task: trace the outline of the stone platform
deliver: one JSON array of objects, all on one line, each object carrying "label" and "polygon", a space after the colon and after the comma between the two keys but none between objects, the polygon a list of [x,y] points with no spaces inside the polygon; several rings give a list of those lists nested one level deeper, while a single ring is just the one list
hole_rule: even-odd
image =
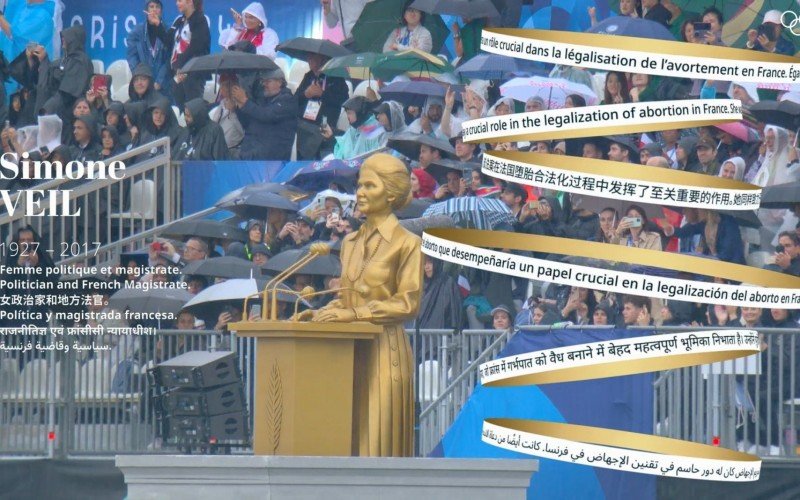
[{"label": "stone platform", "polygon": [[127,499],[217,500],[230,498],[268,500],[496,500],[525,499],[532,473],[538,471],[538,461],[525,459],[502,460],[498,459],[381,458],[335,457],[180,455],[121,455],[116,457],[116,466],[123,472],[128,491]]}]

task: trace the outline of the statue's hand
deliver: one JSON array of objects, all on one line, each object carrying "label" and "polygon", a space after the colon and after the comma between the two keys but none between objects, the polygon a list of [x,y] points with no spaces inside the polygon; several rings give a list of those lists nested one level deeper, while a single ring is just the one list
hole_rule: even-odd
[{"label": "statue's hand", "polygon": [[299,312],[291,317],[290,321],[296,322],[303,321],[311,321],[316,311],[310,309]]},{"label": "statue's hand", "polygon": [[317,322],[351,322],[356,320],[356,315],[354,309],[335,308],[319,311],[315,314],[312,321]]}]

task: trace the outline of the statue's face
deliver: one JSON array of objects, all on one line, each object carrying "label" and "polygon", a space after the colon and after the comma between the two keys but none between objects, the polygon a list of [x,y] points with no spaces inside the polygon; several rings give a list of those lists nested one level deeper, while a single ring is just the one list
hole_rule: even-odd
[{"label": "statue's face", "polygon": [[363,213],[368,215],[391,210],[385,186],[383,182],[376,172],[372,169],[361,170],[356,193],[357,205],[358,209]]}]

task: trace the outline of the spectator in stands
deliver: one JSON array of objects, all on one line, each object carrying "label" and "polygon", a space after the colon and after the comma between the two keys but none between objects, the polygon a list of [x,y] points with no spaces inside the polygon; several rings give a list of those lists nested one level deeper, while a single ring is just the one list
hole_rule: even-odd
[{"label": "spectator in stands", "polygon": [[576,325],[589,325],[593,318],[594,310],[597,305],[597,301],[593,291],[587,288],[578,287],[572,286],[570,290],[566,303],[561,307],[560,312],[562,318]]},{"label": "spectator in stands", "polygon": [[599,214],[599,223],[600,229],[596,238],[596,241],[610,243],[620,218],[617,210],[611,207],[606,207]]},{"label": "spectator in stands", "polygon": [[642,0],[641,4],[642,8],[642,17],[647,20],[653,21],[659,23],[669,30],[672,14],[661,4],[660,0]]},{"label": "spectator in stands", "polygon": [[705,138],[698,141],[696,146],[696,150],[698,161],[690,171],[715,176],[719,174],[719,164],[716,158],[716,145],[713,140]]},{"label": "spectator in stands", "polygon": [[143,119],[146,111],[146,107],[144,103],[123,103],[123,118],[130,138],[125,150],[129,150],[140,145],[142,133],[145,131]]},{"label": "spectator in stands", "polygon": [[102,148],[95,119],[91,115],[77,116],[73,122],[73,132],[74,144],[71,148],[71,153],[73,160],[84,162],[89,161],[95,161],[100,159]]},{"label": "spectator in stands", "polygon": [[434,199],[438,201],[443,201],[452,198],[465,196],[468,192],[468,186],[460,170],[449,168],[445,168],[445,173],[443,179],[441,176],[438,180],[439,186],[434,194]]},{"label": "spectator in stands", "polygon": [[533,220],[527,220],[521,232],[546,236],[560,236],[563,231],[563,218],[561,205],[555,197],[546,196],[538,199],[538,206],[531,215],[534,215]]},{"label": "spectator in stands", "polygon": [[9,121],[11,126],[15,127],[19,126],[23,117],[23,113],[25,105],[27,91],[24,88],[11,95],[8,110],[8,114],[7,118]]},{"label": "spectator in stands", "polygon": [[436,186],[436,182],[434,178],[422,168],[417,168],[412,171],[411,178],[412,194],[414,198],[431,199],[434,195],[434,190]]},{"label": "spectator in stands", "polygon": [[[189,262],[207,259],[209,256],[209,248],[208,244],[204,239],[197,237],[193,237],[188,239],[184,246],[182,260],[188,263]],[[173,262],[175,262],[174,257],[175,253],[173,256]]]},{"label": "spectator in stands", "polygon": [[611,137],[611,141],[607,155],[609,160],[627,163],[636,163],[638,160],[638,150],[631,140],[629,138],[620,136]]},{"label": "spectator in stands", "polygon": [[661,235],[654,231],[647,230],[649,223],[644,209],[636,205],[630,205],[626,211],[626,217],[621,219],[617,227],[611,236],[610,241],[612,244],[616,244],[645,249],[656,250],[662,250],[662,246]]},{"label": "spectator in stands", "polygon": [[615,325],[617,320],[617,308],[609,301],[604,299],[599,302],[598,303],[593,311],[591,324],[598,326]]},{"label": "spectator in stands", "polygon": [[651,302],[650,298],[632,295],[625,295],[622,301],[623,305],[622,312],[622,326],[626,327],[635,326],[648,326],[653,324],[652,318],[650,312]]},{"label": "spectator in stands", "polygon": [[465,162],[474,161],[475,153],[478,148],[476,144],[464,142],[463,137],[463,131],[460,132],[454,137],[449,140],[454,147],[456,156],[460,162]]},{"label": "spectator in stands", "polygon": [[744,159],[738,156],[729,159],[724,162],[719,172],[719,177],[741,181],[743,180],[744,172],[746,167]]},{"label": "spectator in stands", "polygon": [[[443,113],[443,108],[444,102],[442,98],[430,96],[426,100],[421,116],[413,121],[407,128],[408,132],[424,134],[435,137],[439,135],[439,130]],[[441,138],[447,139],[446,136]]]},{"label": "spectator in stands", "polygon": [[458,286],[454,278],[444,271],[442,261],[424,255],[423,273],[423,295],[420,303],[420,307],[415,326],[421,329],[440,329],[449,328],[460,329],[463,320],[462,313],[462,297]]},{"label": "spectator in stands", "polygon": [[492,317],[492,325],[495,330],[509,330],[512,328],[511,311],[508,306],[501,304],[493,309],[490,313]]},{"label": "spectator in stands", "polygon": [[642,165],[647,165],[648,161],[653,157],[660,157],[665,155],[660,144],[661,143],[653,142],[643,146],[639,151],[639,160]]},{"label": "spectator in stands", "polygon": [[256,266],[262,267],[266,265],[270,256],[270,252],[266,245],[262,243],[253,246],[251,250],[252,256],[252,261]]},{"label": "spectator in stands", "polygon": [[257,54],[274,59],[276,55],[275,49],[279,42],[278,34],[272,29],[268,27],[267,17],[263,5],[259,2],[252,2],[243,10],[241,14],[231,9],[234,21],[234,26],[221,31],[219,39],[219,44],[226,49],[235,43],[243,40],[251,42],[255,46]]},{"label": "spectator in stands", "polygon": [[[336,159],[350,159],[381,147],[385,136],[385,131],[372,113],[372,104],[365,97],[356,96],[344,102],[343,107],[346,112],[350,126],[343,135],[336,137],[336,142],[333,154]],[[323,137],[330,139],[333,135],[330,123],[322,131]]]},{"label": "spectator in stands", "polygon": [[253,259],[253,248],[258,245],[262,244],[263,238],[263,225],[261,221],[253,219],[248,222],[245,229],[248,236],[248,240],[243,247],[243,252],[246,259],[252,261]]},{"label": "spectator in stands", "polygon": [[782,272],[796,276],[800,276],[800,238],[796,232],[785,231],[779,234],[778,241],[778,251],[775,256],[775,264]]},{"label": "spectator in stands", "polygon": [[623,73],[616,71],[609,71],[606,75],[606,81],[603,87],[603,99],[599,104],[620,104],[628,102],[631,102],[631,97],[628,91],[628,80]]},{"label": "spectator in stands", "polygon": [[276,254],[289,249],[300,248],[310,241],[314,231],[314,224],[313,220],[304,215],[300,214],[295,221],[291,221],[286,223],[278,234],[278,238],[270,248]]},{"label": "spectator in stands", "polygon": [[691,171],[696,171],[698,162],[696,150],[697,138],[693,137],[686,137],[678,140],[675,150],[675,161],[677,170]]},{"label": "spectator in stands", "polygon": [[389,35],[383,46],[383,52],[404,50],[411,48],[417,49],[427,52],[432,52],[432,39],[430,31],[423,26],[425,19],[425,13],[415,8],[411,8],[410,5],[414,1],[408,0],[406,4],[403,16],[400,22],[402,26],[393,30]]},{"label": "spectator in stands", "polygon": [[[144,66],[149,70],[147,74],[150,78],[150,87],[155,91],[170,97],[170,53],[162,40],[157,34],[157,27],[150,22],[151,12],[153,18],[161,18],[163,6],[161,0],[146,0],[145,10],[148,14],[147,18],[142,22],[138,24],[128,33],[127,40],[126,58],[133,77],[129,91],[130,99],[134,100],[133,86],[136,76],[145,74],[140,66]],[[137,97],[142,98],[142,93],[136,91]],[[150,102],[149,97],[144,97],[143,100]]]},{"label": "spectator in stands", "polygon": [[148,106],[154,103],[158,98],[162,97],[162,93],[156,88],[156,84],[151,67],[145,63],[141,63],[134,68],[128,90],[129,102],[143,102]]},{"label": "spectator in stands", "polygon": [[406,129],[403,107],[399,102],[393,101],[387,101],[378,105],[373,111],[378,121],[389,136],[402,133]]},{"label": "spectator in stands", "polygon": [[662,326],[688,326],[692,325],[692,318],[694,306],[692,303],[675,300],[669,300],[664,303],[661,312]]},{"label": "spectator in stands", "polygon": [[779,10],[769,10],[764,15],[763,22],[759,29],[749,29],[747,35],[748,40],[746,43],[747,48],[755,50],[792,56],[795,52],[793,43],[782,37],[782,24],[781,20],[782,12]]},{"label": "spectator in stands", "polygon": [[724,261],[741,264],[745,263],[742,238],[739,225],[732,216],[713,211],[702,209],[698,209],[700,221],[677,228],[665,222],[661,224],[666,236],[674,235],[680,238],[684,238],[698,234],[703,236],[702,250],[703,254],[714,256]]},{"label": "spectator in stands", "polygon": [[442,157],[442,152],[440,149],[430,146],[426,144],[420,144],[420,151],[418,159],[417,168],[424,170],[428,168],[431,164],[441,159]]},{"label": "spectator in stands", "polygon": [[[303,77],[294,94],[298,102],[298,113],[300,118],[310,125],[317,127],[321,126],[324,118],[327,123],[335,126],[338,122],[342,105],[348,98],[349,91],[344,78],[327,76],[320,70],[329,59],[321,54],[310,54],[308,58],[309,70]],[[298,153],[303,152],[303,158],[315,159],[320,151],[318,146],[315,151],[306,151],[307,147],[302,144],[301,138],[308,137],[301,133],[298,137]],[[312,128],[313,135],[310,137],[316,136],[317,131]]]},{"label": "spectator in stands", "polygon": [[203,0],[177,0],[177,7],[181,14],[167,31],[157,11],[147,11],[147,23],[152,26],[158,37],[171,53],[170,62],[172,80],[170,93],[173,97],[176,104],[181,107],[189,100],[203,95],[205,79],[202,75],[196,73],[190,75],[178,72],[189,60],[195,57],[210,54],[210,32],[202,8]]},{"label": "spectator in stands", "polygon": [[520,229],[522,224],[526,218],[527,212],[523,210],[525,204],[527,200],[528,194],[522,185],[514,183],[507,183],[500,194],[500,198],[503,202],[510,210],[516,220],[516,229]]},{"label": "spectator in stands", "polygon": [[90,59],[85,51],[86,35],[84,28],[80,24],[61,31],[61,42],[64,55],[61,59],[54,61],[50,60],[44,47],[40,45],[31,49],[31,54],[38,59],[38,82],[36,86],[36,96],[35,113],[43,109],[52,110],[64,119],[76,99],[82,97],[87,89],[93,69]]},{"label": "spectator in stands", "polygon": [[695,38],[699,42],[711,45],[725,45],[722,41],[723,21],[723,13],[713,6],[705,9],[702,14],[702,22],[710,24],[711,28],[704,40],[700,41],[696,35]]},{"label": "spectator in stands", "polygon": [[228,147],[225,141],[224,133],[220,125],[210,120],[207,103],[201,98],[195,98],[185,104],[184,113],[186,124],[186,131],[183,135],[183,141],[179,141],[178,151],[174,154],[176,159],[191,160],[221,161],[229,159]]},{"label": "spectator in stands", "polygon": [[453,34],[454,46],[459,65],[475,56],[480,51],[480,35],[487,22],[487,18],[481,18],[471,19],[462,17],[463,26],[459,26],[458,22],[453,22],[451,26],[451,30]]},{"label": "spectator in stands", "polygon": [[180,140],[184,132],[182,127],[178,123],[177,118],[167,98],[162,96],[148,106],[143,118],[144,125],[143,127],[141,143],[144,144],[164,137],[168,137],[170,141],[170,146],[173,150],[177,148]]},{"label": "spectator in stands", "polygon": [[100,159],[103,160],[117,155],[123,152],[124,150],[120,143],[120,139],[116,129],[106,125],[101,128],[100,138],[101,150]]},{"label": "spectator in stands", "polygon": [[116,101],[112,101],[109,106],[105,111],[103,117],[104,121],[104,125],[113,128],[116,132],[119,139],[119,145],[124,149],[131,142],[131,136],[129,131],[128,131],[124,117],[124,105],[120,102]]},{"label": "spectator in stands", "polygon": [[287,86],[284,73],[279,68],[271,71],[262,73],[256,81],[252,100],[241,86],[235,85],[231,90],[231,95],[237,107],[237,115],[243,127],[245,134],[241,144],[240,157],[245,160],[279,160],[288,161],[291,156],[291,151],[297,129],[297,101]]},{"label": "spectator in stands", "polygon": [[231,158],[239,158],[239,147],[244,137],[244,130],[236,112],[236,106],[231,96],[231,90],[236,79],[223,74],[220,78],[220,88],[216,106],[210,111],[209,115],[211,120],[219,124],[223,131],[226,143],[230,151]]},{"label": "spectator in stands", "polygon": [[[2,2],[6,12],[0,12],[0,27],[5,35],[0,43],[0,49],[10,61],[25,51],[28,44],[32,42],[44,46],[47,52],[53,53],[54,31],[54,18],[55,2],[51,0],[19,0],[15,2]],[[12,3],[19,4],[18,9],[13,9]]]}]

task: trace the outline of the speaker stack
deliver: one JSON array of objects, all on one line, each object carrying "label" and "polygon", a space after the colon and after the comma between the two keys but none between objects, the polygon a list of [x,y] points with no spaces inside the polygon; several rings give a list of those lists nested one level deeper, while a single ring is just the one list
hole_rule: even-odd
[{"label": "speaker stack", "polygon": [[161,363],[153,369],[156,406],[156,413],[160,420],[161,437],[168,443],[172,443],[189,453],[196,448],[203,452],[215,453],[220,448],[229,453],[232,447],[245,447],[249,445],[248,417],[241,376],[237,366],[235,353],[227,351],[212,352],[191,351]]}]

